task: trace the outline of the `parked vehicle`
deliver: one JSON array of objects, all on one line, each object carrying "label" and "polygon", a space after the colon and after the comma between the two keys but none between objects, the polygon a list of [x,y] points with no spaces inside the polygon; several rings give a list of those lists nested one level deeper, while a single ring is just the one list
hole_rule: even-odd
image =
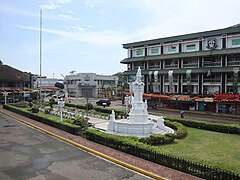
[{"label": "parked vehicle", "polygon": [[100,100],[95,103],[99,106],[105,106],[103,107],[107,106],[110,106],[111,102],[110,100]]}]

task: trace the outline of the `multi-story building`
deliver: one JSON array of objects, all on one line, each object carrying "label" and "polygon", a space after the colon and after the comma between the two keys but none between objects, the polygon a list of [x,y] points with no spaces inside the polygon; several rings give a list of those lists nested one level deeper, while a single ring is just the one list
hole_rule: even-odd
[{"label": "multi-story building", "polygon": [[132,78],[136,73],[137,68],[140,67],[144,76],[145,88],[145,92],[161,93],[166,94],[189,94],[202,95],[218,93],[232,93],[236,94],[240,92],[239,72],[240,66],[240,24],[226,28],[189,34],[149,40],[123,44],[123,48],[127,49],[129,56],[120,62],[127,65],[127,71],[124,72],[124,75],[129,77],[130,82]]},{"label": "multi-story building", "polygon": [[95,97],[99,97],[99,95],[103,92],[104,92],[109,88],[115,88],[117,85],[118,78],[117,76],[99,75],[95,74],[97,73],[77,73],[79,74],[75,74],[67,75],[64,79],[64,88],[68,93],[69,96],[78,97],[90,97],[88,98]]}]

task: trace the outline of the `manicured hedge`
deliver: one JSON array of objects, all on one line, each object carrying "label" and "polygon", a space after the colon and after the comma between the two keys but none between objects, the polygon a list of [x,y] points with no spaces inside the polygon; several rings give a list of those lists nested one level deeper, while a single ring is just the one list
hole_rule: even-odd
[{"label": "manicured hedge", "polygon": [[187,131],[186,127],[182,124],[177,122],[172,122],[168,120],[165,120],[164,123],[165,125],[175,130],[175,138],[177,139],[181,139],[187,136]]},{"label": "manicured hedge", "polygon": [[[93,108],[91,108],[98,112],[103,113],[111,114],[112,113],[112,109],[104,108],[93,106]],[[85,105],[77,104],[69,103],[65,103],[65,106],[72,107],[80,109],[88,110],[87,109]],[[119,116],[121,116],[121,118],[126,117],[126,115],[123,111],[119,110],[114,110],[116,118]]]},{"label": "manicured hedge", "polygon": [[164,123],[166,126],[170,127],[175,130],[175,134],[169,133],[163,135],[161,134],[153,134],[148,137],[144,138],[142,138],[138,141],[143,142],[152,145],[156,146],[157,145],[169,144],[173,142],[175,138],[176,139],[181,139],[187,136],[187,130],[185,126],[181,124],[176,122],[172,122],[168,120],[165,120]]},{"label": "manicured hedge", "polygon": [[78,126],[67,123],[61,123],[50,119],[44,118],[40,116],[36,113],[27,112],[22,110],[20,110],[22,109],[17,107],[7,104],[9,105],[4,105],[3,108],[8,110],[19,114],[27,117],[38,121],[43,123],[57,128],[70,133],[74,134],[79,135],[83,133],[82,129]]},{"label": "manicured hedge", "polygon": [[184,125],[184,126],[201,129],[212,131],[220,132],[224,133],[235,134],[240,134],[240,124],[230,124],[216,123],[200,121],[194,120],[175,118],[164,117],[164,119],[180,123]]}]

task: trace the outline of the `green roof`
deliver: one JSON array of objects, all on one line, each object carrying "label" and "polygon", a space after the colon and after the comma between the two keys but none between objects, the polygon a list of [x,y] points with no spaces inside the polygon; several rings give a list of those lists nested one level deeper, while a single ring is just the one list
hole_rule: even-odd
[{"label": "green roof", "polygon": [[226,34],[226,35],[240,33],[240,24],[226,28],[214,30],[201,32],[188,34],[175,36],[162,38],[149,40],[136,42],[123,44],[123,48],[127,48],[126,49],[130,48],[139,47],[147,45],[154,45],[162,43],[167,43],[181,41],[197,39],[203,37],[203,38],[208,37],[216,36]]}]

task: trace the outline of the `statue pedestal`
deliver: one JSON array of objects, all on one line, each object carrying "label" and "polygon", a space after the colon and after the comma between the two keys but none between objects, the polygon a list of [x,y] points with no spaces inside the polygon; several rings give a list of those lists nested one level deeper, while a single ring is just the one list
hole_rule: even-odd
[{"label": "statue pedestal", "polygon": [[[149,115],[147,109],[147,101],[143,102],[144,84],[141,80],[141,70],[139,66],[136,76],[136,80],[133,84],[133,88],[134,96],[132,104],[132,107],[129,114],[129,119],[127,119],[115,120],[115,118],[114,111],[112,111],[111,117],[108,126],[107,132],[114,134],[116,134],[126,136],[130,136],[147,137],[156,132],[157,128],[160,127],[161,129],[161,133],[163,133],[168,132],[164,125],[164,121],[163,118],[159,119],[158,121],[154,119],[157,123],[158,122],[157,126],[154,126],[154,122],[151,120],[149,120]],[[170,132],[174,132],[173,130]]]}]

